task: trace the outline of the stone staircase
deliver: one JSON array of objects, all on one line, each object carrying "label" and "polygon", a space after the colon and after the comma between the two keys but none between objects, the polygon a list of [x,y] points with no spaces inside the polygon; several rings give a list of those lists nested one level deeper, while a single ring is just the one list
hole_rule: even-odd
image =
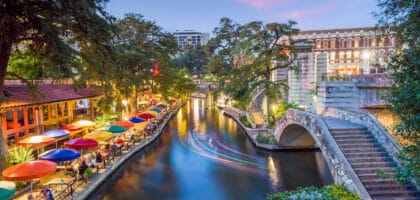
[{"label": "stone staircase", "polygon": [[[372,198],[373,199],[409,199],[420,199],[420,193],[412,184],[407,183],[403,186],[397,183],[395,176],[397,175],[391,170],[397,166],[397,165],[382,146],[368,130],[368,129],[360,125],[341,120],[326,119],[330,131],[344,155],[351,165],[366,189]],[[378,169],[388,173],[389,177],[378,177]]]}]

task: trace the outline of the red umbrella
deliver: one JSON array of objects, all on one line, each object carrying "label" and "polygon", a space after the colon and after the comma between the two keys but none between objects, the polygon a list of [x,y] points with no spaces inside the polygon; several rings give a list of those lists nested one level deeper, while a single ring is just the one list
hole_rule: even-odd
[{"label": "red umbrella", "polygon": [[66,124],[68,125],[65,125],[59,128],[59,129],[71,131],[76,131],[81,129],[82,128],[71,124]]},{"label": "red umbrella", "polygon": [[113,123],[115,125],[122,126],[126,128],[127,129],[128,129],[134,126],[134,124],[130,122],[126,121],[117,121]]},{"label": "red umbrella", "polygon": [[89,148],[96,147],[98,146],[98,142],[96,140],[85,138],[76,138],[74,139],[69,140],[63,144],[65,145],[65,146],[70,148],[77,149]]},{"label": "red umbrella", "polygon": [[33,136],[22,140],[18,142],[21,145],[37,146],[46,145],[53,143],[54,143],[55,139],[53,138],[48,137],[39,135],[37,136]]},{"label": "red umbrella", "polygon": [[144,119],[150,119],[155,118],[155,115],[154,115],[150,113],[141,113],[137,116]]},{"label": "red umbrella", "polygon": [[12,166],[6,169],[2,172],[2,176],[3,180],[12,181],[25,181],[43,177],[47,176],[55,172],[56,170],[56,164],[53,162],[45,160],[38,160],[34,161],[31,161]]}]

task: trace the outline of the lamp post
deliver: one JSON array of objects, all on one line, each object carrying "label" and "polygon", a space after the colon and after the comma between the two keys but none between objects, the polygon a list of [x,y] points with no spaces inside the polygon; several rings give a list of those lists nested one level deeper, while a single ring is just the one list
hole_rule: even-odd
[{"label": "lamp post", "polygon": [[362,64],[364,64],[363,67],[363,74],[368,74],[371,72],[369,71],[370,53],[367,51],[365,51],[362,56],[363,58],[364,63]]}]

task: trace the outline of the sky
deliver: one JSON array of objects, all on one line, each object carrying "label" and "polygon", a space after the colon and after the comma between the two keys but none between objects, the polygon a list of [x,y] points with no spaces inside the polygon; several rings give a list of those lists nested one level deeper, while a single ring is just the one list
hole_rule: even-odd
[{"label": "sky", "polygon": [[178,30],[193,30],[201,32],[211,33],[219,24],[219,20],[224,17],[228,17],[240,24],[245,24],[252,21],[262,21],[265,23],[269,23],[273,22],[282,23],[292,20],[298,23],[296,27],[302,30],[312,30],[342,28],[348,28],[374,26],[376,21],[371,12],[377,11],[377,0],[110,0],[106,7],[108,12],[118,18],[123,18],[126,13],[134,13],[143,15],[147,20],[154,21],[166,31],[171,32]]}]

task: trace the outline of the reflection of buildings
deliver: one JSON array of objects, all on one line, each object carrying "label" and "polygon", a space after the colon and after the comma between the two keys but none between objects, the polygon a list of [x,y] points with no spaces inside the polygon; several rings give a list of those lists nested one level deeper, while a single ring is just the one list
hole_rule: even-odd
[{"label": "reflection of buildings", "polygon": [[26,85],[19,84],[19,82],[5,81],[2,89],[3,91],[2,97],[8,99],[0,107],[2,115],[2,129],[5,140],[10,144],[30,135],[41,134],[43,130],[55,128],[70,123],[75,119],[86,115],[92,115],[91,101],[100,96],[102,92],[89,88],[85,88],[74,90],[70,84],[57,84],[47,83],[38,85],[38,89],[33,92],[30,91]]},{"label": "reflection of buildings", "polygon": [[182,30],[184,31],[177,30],[177,31],[172,34],[175,36],[175,37],[179,47],[182,48],[189,45],[194,46],[202,46],[206,45],[209,39],[210,34],[208,33],[201,33],[196,31],[190,30]]},{"label": "reflection of buildings", "polygon": [[387,70],[387,63],[392,55],[396,52],[398,41],[396,38],[388,34],[384,34],[372,28],[352,28],[350,29],[340,29],[324,30],[302,31],[297,35],[292,37],[292,41],[285,39],[283,43],[292,43],[296,47],[298,60],[296,61],[299,69],[297,73],[293,71],[278,70],[273,76],[278,80],[283,80],[287,79],[289,86],[288,101],[297,103],[313,111],[316,109],[319,111],[328,106],[332,106],[344,108],[362,108],[383,106],[385,102],[380,99],[381,94],[386,88],[390,86],[390,81],[385,78],[384,74]]}]

